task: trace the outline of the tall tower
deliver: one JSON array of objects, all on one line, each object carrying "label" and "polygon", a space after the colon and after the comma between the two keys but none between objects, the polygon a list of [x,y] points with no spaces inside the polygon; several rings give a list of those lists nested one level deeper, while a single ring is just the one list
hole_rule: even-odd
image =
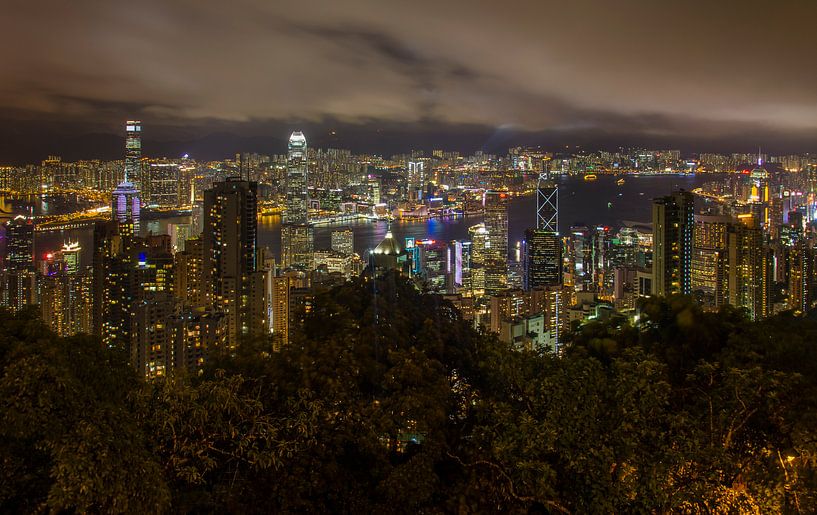
[{"label": "tall tower", "polygon": [[227,320],[227,346],[235,346],[241,335],[249,334],[252,324],[250,318],[251,308],[250,304],[253,275],[257,268],[256,257],[257,239],[257,183],[236,178],[230,178],[216,184],[204,193],[204,230],[202,234],[204,259],[204,273],[213,291],[213,300],[216,307],[225,313]]},{"label": "tall tower", "polygon": [[307,143],[303,133],[296,131],[291,134],[288,145],[286,193],[286,211],[283,216],[283,222],[291,224],[306,224],[308,220],[308,197],[307,174]]},{"label": "tall tower", "polygon": [[692,291],[691,280],[694,215],[694,198],[692,193],[682,190],[668,196],[655,199],[653,205],[653,294],[664,296],[674,294],[689,295]]},{"label": "tall tower", "polygon": [[484,213],[484,225],[487,232],[485,269],[486,293],[493,295],[507,286],[508,264],[508,228],[507,193],[489,190],[484,193],[483,201]]},{"label": "tall tower", "polygon": [[313,258],[313,233],[308,221],[307,144],[304,136],[301,132],[297,131],[291,134],[288,146],[288,155],[286,189],[286,210],[283,216],[283,222],[281,230],[281,260],[283,268],[293,268],[307,271],[312,268]]},{"label": "tall tower", "polygon": [[125,165],[124,179],[114,190],[112,196],[112,219],[120,223],[133,223],[133,233],[138,235],[139,228],[141,204],[139,184],[141,177],[141,121],[127,121],[126,126]]},{"label": "tall tower", "polygon": [[137,120],[127,120],[126,125],[125,154],[125,180],[134,184],[137,189],[142,189],[141,178],[142,180],[141,161],[141,121]]},{"label": "tall tower", "polygon": [[562,243],[559,235],[558,218],[558,187],[555,182],[551,180],[549,171],[543,171],[539,176],[537,187],[537,198],[536,227],[528,229],[525,234],[525,288],[530,289],[545,286],[562,285]]}]

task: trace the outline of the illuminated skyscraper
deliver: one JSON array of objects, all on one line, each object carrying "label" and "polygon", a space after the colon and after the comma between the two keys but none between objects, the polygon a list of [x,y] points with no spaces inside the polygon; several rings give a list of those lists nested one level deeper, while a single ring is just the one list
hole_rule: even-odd
[{"label": "illuminated skyscraper", "polygon": [[471,294],[474,297],[480,297],[485,294],[486,282],[486,273],[485,268],[487,256],[487,248],[489,245],[488,233],[483,223],[468,228],[471,240],[469,262]]},{"label": "illuminated skyscraper", "polygon": [[2,283],[2,304],[15,311],[21,309],[25,306],[36,302],[36,293],[34,257],[34,226],[33,219],[20,215],[9,221],[6,225],[6,257]]},{"label": "illuminated skyscraper", "polygon": [[6,224],[6,238],[7,244],[5,265],[7,270],[25,271],[34,271],[34,226],[33,219],[19,215]]},{"label": "illuminated skyscraper", "polygon": [[425,186],[424,161],[408,161],[408,175],[407,179],[409,191],[409,197],[419,200],[423,200],[423,190]]},{"label": "illuminated skyscraper", "polygon": [[125,175],[123,180],[114,190],[112,196],[112,219],[120,223],[132,223],[135,235],[139,235],[141,202],[139,184],[141,173],[141,121],[127,121],[126,128]]},{"label": "illuminated skyscraper", "polygon": [[148,164],[147,173],[147,179],[143,193],[147,205],[163,208],[175,208],[179,206],[179,194],[180,172],[179,165],[175,163],[163,162],[156,162]]},{"label": "illuminated skyscraper", "polygon": [[546,286],[553,286],[562,284],[562,242],[558,234],[544,229],[536,228],[530,228],[525,233],[525,289],[531,289]]},{"label": "illuminated skyscraper", "polygon": [[215,184],[212,189],[206,191],[204,198],[204,230],[202,234],[204,261],[203,265],[206,282],[212,288],[214,306],[227,316],[227,342],[230,347],[236,346],[240,336],[249,334],[253,324],[249,317],[252,312],[251,299],[254,277],[257,267],[257,183],[234,178]]},{"label": "illuminated skyscraper", "polygon": [[485,192],[483,200],[484,218],[484,227],[487,232],[485,271],[485,286],[487,294],[494,295],[507,286],[508,272],[508,230],[507,193],[490,190]]},{"label": "illuminated skyscraper", "polygon": [[281,231],[281,260],[283,268],[291,268],[303,270],[311,270],[313,263],[313,231],[309,224],[308,216],[307,145],[304,135],[300,132],[293,132],[289,140],[287,161],[286,204]]},{"label": "illuminated skyscraper", "polygon": [[92,276],[89,270],[83,271],[79,270],[79,257],[81,250],[79,243],[68,243],[58,252],[46,255],[49,266],[44,267],[44,273],[38,277],[41,314],[43,322],[52,330],[60,336],[69,336],[74,334],[91,332],[92,300]]},{"label": "illuminated skyscraper", "polygon": [[593,239],[593,235],[591,231],[587,226],[581,225],[577,225],[569,227],[568,246],[568,255],[570,266],[569,272],[571,275],[573,285],[577,291],[588,291],[592,289],[593,281],[593,256],[594,252]]},{"label": "illuminated skyscraper", "polygon": [[692,292],[691,283],[692,251],[694,220],[694,199],[692,193],[683,190],[668,196],[653,200],[653,295],[689,294]]},{"label": "illuminated skyscraper", "polygon": [[740,223],[735,225],[728,234],[729,256],[729,296],[730,304],[739,307],[746,308],[751,319],[756,320],[769,315],[770,311],[770,299],[772,278],[771,269],[771,254],[768,248],[764,243],[763,231],[759,221],[751,215],[738,215]]},{"label": "illuminated skyscraper", "polygon": [[729,216],[695,215],[695,226],[693,238],[693,253],[691,261],[691,287],[704,306],[708,308],[717,308],[727,303],[729,298],[728,285],[728,247],[727,236],[733,221]]},{"label": "illuminated skyscraper", "polygon": [[125,181],[130,180],[137,189],[141,189],[141,180],[142,176],[141,165],[141,121],[135,120],[130,120],[126,122],[126,140],[125,144],[126,148],[125,159]]}]

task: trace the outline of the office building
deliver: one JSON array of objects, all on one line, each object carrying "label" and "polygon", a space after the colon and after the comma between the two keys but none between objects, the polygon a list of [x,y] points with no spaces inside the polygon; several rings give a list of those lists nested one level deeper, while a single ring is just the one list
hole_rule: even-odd
[{"label": "office building", "polygon": [[128,120],[126,123],[125,148],[125,182],[130,181],[137,190],[140,190],[142,185],[141,148],[141,140],[142,128],[141,121],[135,120]]},{"label": "office building", "polygon": [[558,234],[546,229],[530,228],[525,233],[525,276],[524,286],[526,290],[546,286],[553,286],[562,284],[562,241]]},{"label": "office building", "polygon": [[489,190],[484,193],[483,201],[484,227],[487,232],[487,239],[485,247],[485,291],[490,295],[496,294],[507,287],[508,277],[508,218],[507,207],[508,195],[504,192]]},{"label": "office building", "polygon": [[19,215],[6,223],[6,257],[5,266],[6,270],[15,270],[20,271],[25,270],[34,271],[34,224],[33,219]]},{"label": "office building", "polygon": [[180,171],[178,163],[160,161],[158,162],[150,162],[147,167],[147,175],[148,179],[145,183],[145,188],[143,195],[148,206],[156,208],[173,209],[179,207],[179,199]]},{"label": "office building", "polygon": [[486,288],[486,274],[487,250],[489,245],[488,232],[483,223],[469,227],[469,232],[471,241],[469,265],[471,278],[470,283],[471,289],[470,293],[472,297],[481,297],[485,294]]},{"label": "office building", "polygon": [[351,228],[346,228],[334,230],[331,233],[331,249],[339,254],[351,256],[354,252],[354,234]]},{"label": "office building", "polygon": [[286,190],[286,204],[281,231],[281,262],[284,269],[290,268],[305,271],[311,270],[313,266],[313,245],[314,240],[312,228],[309,224],[308,213],[309,200],[308,193],[308,163],[307,142],[302,132],[293,132],[289,139],[287,161]]},{"label": "office building", "polygon": [[137,121],[128,121],[126,127],[125,171],[124,179],[114,190],[112,194],[111,211],[113,220],[119,223],[125,223],[133,225],[134,234],[138,236],[140,229],[141,197],[139,185],[141,173],[141,123]]}]

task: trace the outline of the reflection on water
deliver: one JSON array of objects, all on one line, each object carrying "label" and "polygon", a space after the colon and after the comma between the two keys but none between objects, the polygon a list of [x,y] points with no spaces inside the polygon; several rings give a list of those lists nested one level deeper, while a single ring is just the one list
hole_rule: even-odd
[{"label": "reflection on water", "polygon": [[[651,198],[662,196],[680,188],[692,189],[713,178],[706,176],[650,176],[628,177],[624,185],[616,185],[616,177],[600,175],[596,181],[586,182],[579,178],[560,178],[559,220],[560,230],[564,234],[572,224],[619,226],[622,220],[649,222],[651,217]],[[405,237],[428,238],[444,241],[468,238],[468,227],[481,221],[480,215],[422,221],[394,221],[391,228],[401,243]],[[83,249],[81,260],[83,265],[90,265],[93,229],[88,228],[68,231],[37,233],[37,253],[54,250],[67,241],[79,241]],[[535,195],[512,200],[509,206],[509,238],[512,248],[514,242],[521,240],[525,229],[535,224]],[[355,221],[341,226],[351,226],[355,235],[355,250],[361,254],[374,247],[385,237],[387,222]],[[281,216],[259,217],[259,245],[269,247],[277,257],[280,251],[280,234]],[[143,222],[143,233],[166,234],[168,223],[190,223],[191,216],[181,216]],[[319,226],[314,229],[316,249],[329,248],[331,231],[340,226]]]}]

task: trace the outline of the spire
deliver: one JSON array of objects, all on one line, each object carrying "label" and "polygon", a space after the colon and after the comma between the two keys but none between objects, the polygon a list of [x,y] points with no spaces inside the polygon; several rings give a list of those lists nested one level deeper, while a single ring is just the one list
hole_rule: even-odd
[{"label": "spire", "polygon": [[757,163],[758,167],[761,167],[762,165],[761,148],[759,145],[758,150],[758,154]]}]

